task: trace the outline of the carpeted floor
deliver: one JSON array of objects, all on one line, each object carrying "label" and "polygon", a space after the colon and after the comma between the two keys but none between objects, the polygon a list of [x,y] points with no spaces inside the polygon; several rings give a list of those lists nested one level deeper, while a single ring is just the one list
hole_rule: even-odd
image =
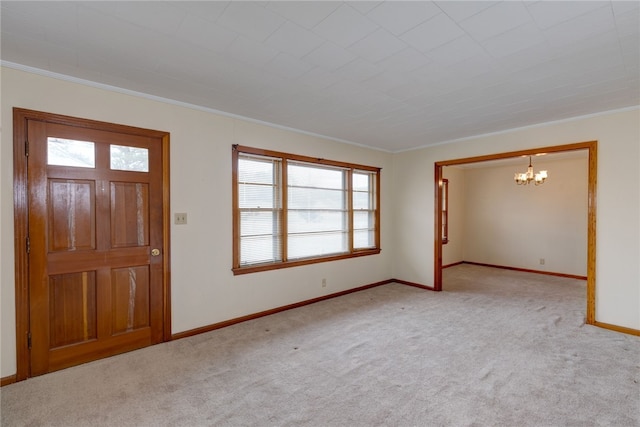
[{"label": "carpeted floor", "polygon": [[388,426],[640,426],[640,338],[584,325],[586,297],[584,281],[467,265],[461,265],[444,270],[444,292],[436,293],[397,284],[386,285],[206,333],[38,377],[0,389],[2,426]]}]

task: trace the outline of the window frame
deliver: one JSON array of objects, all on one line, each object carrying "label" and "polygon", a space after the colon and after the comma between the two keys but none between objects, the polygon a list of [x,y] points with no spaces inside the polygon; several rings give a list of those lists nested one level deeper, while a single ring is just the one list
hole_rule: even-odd
[{"label": "window frame", "polygon": [[447,244],[449,240],[448,238],[449,234],[448,228],[449,220],[449,207],[449,180],[443,177],[442,182],[442,194],[441,198],[442,202],[442,208],[441,212],[442,216],[442,244]]},{"label": "window frame", "polygon": [[[237,145],[232,145],[232,181],[233,257],[232,271],[234,275],[244,274],[305,265],[378,254],[381,252],[380,241],[380,184],[381,168],[363,165],[311,157]],[[287,165],[289,161],[307,163],[312,167],[315,165],[329,167],[334,167],[348,170],[345,186],[347,195],[348,223],[348,243],[347,252],[338,254],[323,255],[293,260],[287,260],[288,223],[287,176]],[[247,265],[240,265],[240,213],[238,181],[238,160],[242,154],[280,159],[281,163],[280,179],[282,204],[281,213],[280,241],[282,253],[282,260],[278,261]],[[354,172],[369,172],[373,174],[374,186],[374,218],[375,222],[374,235],[374,246],[365,248],[354,248],[354,218],[352,176]]]}]

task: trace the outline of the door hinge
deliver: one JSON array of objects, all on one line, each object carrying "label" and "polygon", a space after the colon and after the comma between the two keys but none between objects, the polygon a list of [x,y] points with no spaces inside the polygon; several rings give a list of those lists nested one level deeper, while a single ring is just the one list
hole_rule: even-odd
[{"label": "door hinge", "polygon": [[31,332],[28,332],[27,337],[28,345],[28,349],[31,349],[32,347],[32,337]]},{"label": "door hinge", "polygon": [[28,235],[26,238],[26,253],[29,254],[30,252],[30,239]]},{"label": "door hinge", "polygon": [[29,155],[29,141],[25,141],[25,156],[28,157]]}]

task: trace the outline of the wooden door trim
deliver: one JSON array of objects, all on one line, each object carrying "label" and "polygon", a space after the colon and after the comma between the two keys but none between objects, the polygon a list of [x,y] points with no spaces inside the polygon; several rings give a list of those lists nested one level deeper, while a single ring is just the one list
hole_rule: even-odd
[{"label": "wooden door trim", "polygon": [[15,290],[16,318],[16,359],[17,366],[15,380],[20,381],[30,377],[30,353],[28,343],[30,327],[29,312],[29,295],[27,239],[29,229],[28,218],[28,207],[27,152],[28,148],[27,135],[28,121],[33,120],[84,128],[122,133],[161,139],[162,149],[163,247],[163,281],[162,285],[163,315],[163,341],[171,340],[170,260],[170,235],[169,148],[170,138],[168,132],[147,129],[62,115],[13,107],[13,166],[14,218]]},{"label": "wooden door trim", "polygon": [[546,147],[534,148],[516,151],[464,158],[435,162],[434,167],[434,208],[435,212],[434,219],[434,290],[442,291],[442,239],[440,231],[442,226],[440,213],[442,205],[442,201],[440,192],[442,179],[442,166],[448,166],[480,162],[492,160],[534,155],[538,153],[554,153],[587,149],[589,154],[588,161],[588,211],[587,234],[587,291],[586,324],[597,325],[595,318],[596,312],[596,216],[597,164],[597,140],[570,144]]},{"label": "wooden door trim", "polygon": [[15,285],[16,323],[16,350],[17,364],[16,381],[24,380],[30,376],[30,357],[28,345],[28,334],[30,329],[29,314],[28,259],[26,239],[28,234],[28,195],[26,141],[28,116],[25,112],[14,108],[13,113],[13,130],[14,138],[13,155],[14,159],[13,168],[14,182],[13,186],[14,198],[14,231]]}]

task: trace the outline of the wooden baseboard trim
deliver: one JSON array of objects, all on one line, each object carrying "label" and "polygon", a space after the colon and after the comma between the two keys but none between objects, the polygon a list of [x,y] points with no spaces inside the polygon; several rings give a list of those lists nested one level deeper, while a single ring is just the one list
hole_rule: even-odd
[{"label": "wooden baseboard trim", "polygon": [[442,269],[444,269],[458,265],[465,263],[465,261],[460,261],[458,262],[457,262],[445,265],[442,266]]},{"label": "wooden baseboard trim", "polygon": [[593,325],[602,328],[618,332],[636,336],[640,336],[640,330],[615,325],[601,322],[595,321]]},{"label": "wooden baseboard trim", "polygon": [[431,287],[417,283],[402,280],[398,279],[392,279],[392,283],[393,282],[409,286],[415,287],[432,291],[436,290],[432,287]]},{"label": "wooden baseboard trim", "polygon": [[538,270],[528,269],[513,267],[497,265],[467,261],[463,261],[462,263],[467,264],[481,266],[496,268],[518,271],[525,272],[540,274],[555,276],[560,277],[576,279],[583,280],[587,280],[587,276],[574,275],[562,273],[551,272]]},{"label": "wooden baseboard trim", "polygon": [[[307,305],[375,287],[392,283],[397,283],[431,291],[435,291],[433,287],[398,279],[389,279],[382,281],[343,291],[283,306],[253,314],[244,316],[178,333],[172,335],[172,340],[185,338],[247,321]],[[595,321],[594,326],[636,336],[640,336],[640,330]],[[483,266],[499,268],[530,272],[538,272],[535,271],[476,263],[463,261],[458,263],[452,264],[450,266],[456,265],[464,263]],[[0,388],[16,382],[16,374],[0,378]],[[546,274],[552,274],[545,272],[539,272]]]},{"label": "wooden baseboard trim", "polygon": [[15,374],[9,376],[0,378],[0,387],[2,387],[15,383],[16,381],[17,376]]},{"label": "wooden baseboard trim", "polygon": [[236,318],[201,327],[178,333],[172,335],[172,340],[184,338],[215,330],[243,322],[274,314],[296,308],[345,295],[383,285],[394,282],[394,278],[378,282],[339,292],[291,304]]}]

